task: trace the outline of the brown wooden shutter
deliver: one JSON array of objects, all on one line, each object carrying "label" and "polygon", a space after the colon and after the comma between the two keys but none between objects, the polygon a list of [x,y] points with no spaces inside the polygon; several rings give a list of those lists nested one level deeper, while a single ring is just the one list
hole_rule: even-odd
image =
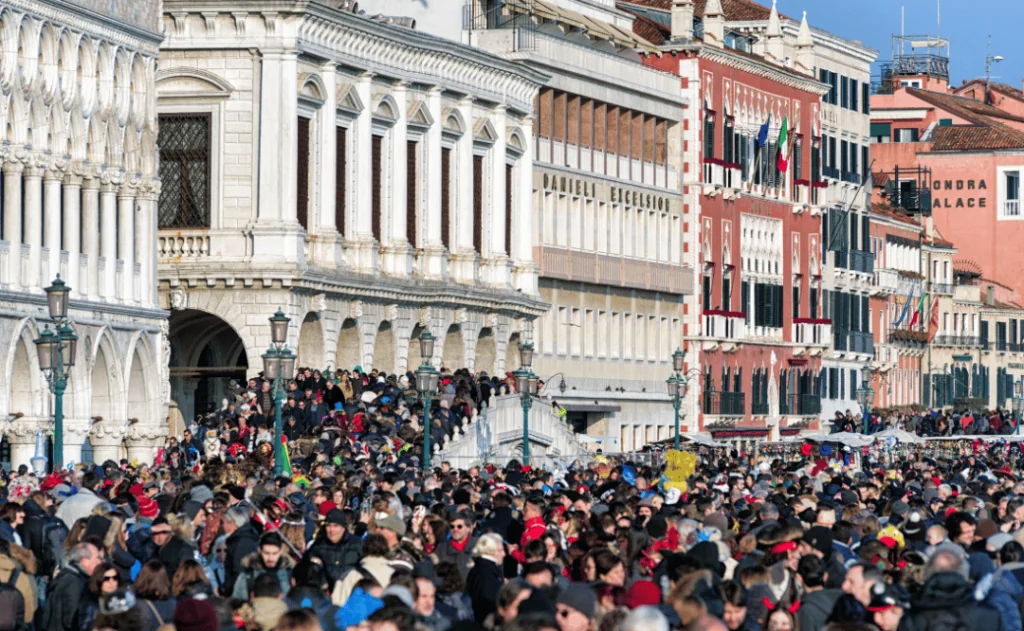
[{"label": "brown wooden shutter", "polygon": [[297,219],[301,226],[308,231],[309,183],[310,142],[310,120],[299,117],[298,122],[297,184],[297,202],[296,213]]},{"label": "brown wooden shutter", "polygon": [[346,218],[347,214],[346,197],[347,175],[347,129],[343,127],[336,127],[336,163],[335,220],[337,232],[344,236],[346,235]]},{"label": "brown wooden shutter", "polygon": [[383,138],[375,135],[372,140],[371,190],[372,236],[379,243],[381,239],[381,235],[382,171],[383,167],[382,163],[383,155],[382,148]]},{"label": "brown wooden shutter", "polygon": [[473,243],[475,251],[482,254],[482,228],[483,206],[483,156],[473,156]]},{"label": "brown wooden shutter", "polygon": [[417,172],[418,156],[418,143],[413,141],[407,141],[407,217],[406,234],[408,242],[414,249],[417,245],[417,188],[418,176]]},{"label": "brown wooden shutter", "polygon": [[505,226],[504,245],[506,254],[511,256],[512,226],[512,205],[513,196],[512,192],[513,176],[513,165],[505,165],[505,206],[504,210],[505,218]]},{"label": "brown wooden shutter", "polygon": [[450,240],[451,225],[450,216],[450,197],[451,193],[450,188],[451,180],[450,173],[451,153],[450,149],[442,148],[441,155],[441,235],[442,243],[449,252],[451,251]]}]

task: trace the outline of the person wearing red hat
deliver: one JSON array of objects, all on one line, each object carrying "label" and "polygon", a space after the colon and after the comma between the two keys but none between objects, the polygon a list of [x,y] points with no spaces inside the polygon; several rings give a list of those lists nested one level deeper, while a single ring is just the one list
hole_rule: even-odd
[{"label": "person wearing red hat", "polygon": [[219,627],[217,612],[208,600],[187,599],[178,602],[173,615],[173,623],[176,631],[217,631]]},{"label": "person wearing red hat", "polygon": [[637,580],[627,590],[625,596],[625,604],[627,608],[634,609],[643,606],[658,606],[661,602],[661,591],[657,584],[649,580]]}]

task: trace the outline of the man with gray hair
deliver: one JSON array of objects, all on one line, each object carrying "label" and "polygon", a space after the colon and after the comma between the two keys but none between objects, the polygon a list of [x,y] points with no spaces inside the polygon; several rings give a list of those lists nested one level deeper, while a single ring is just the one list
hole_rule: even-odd
[{"label": "man with gray hair", "polygon": [[82,594],[86,592],[86,585],[94,570],[103,562],[104,555],[103,551],[90,543],[84,542],[76,545],[68,554],[66,558],[67,564],[49,585],[46,607],[43,608],[40,628],[50,631],[81,631],[83,624],[80,620],[79,613],[80,609],[79,605]]},{"label": "man with gray hair", "polygon": [[[259,537],[252,525],[248,508],[241,505],[236,505],[227,510],[224,515],[223,524],[224,531],[227,536],[226,543],[226,556],[224,562],[224,584],[229,590],[234,585],[236,580],[243,570],[242,560],[257,551]],[[226,597],[231,594],[221,594]]]},{"label": "man with gray hair", "polygon": [[[623,631],[669,631],[669,624],[664,614],[653,606],[641,606],[630,612],[622,622],[619,628]],[[717,628],[708,620],[708,626],[699,627],[708,631],[727,631],[725,625],[720,623]],[[711,620],[718,621],[708,615]]]},{"label": "man with gray hair", "polygon": [[943,544],[933,553],[926,568],[926,580],[919,593],[912,599],[909,614],[904,615],[907,631],[924,631],[928,629],[998,629],[1003,628],[998,611],[989,604],[976,599],[974,586],[968,581],[968,567],[964,553],[952,544]]}]

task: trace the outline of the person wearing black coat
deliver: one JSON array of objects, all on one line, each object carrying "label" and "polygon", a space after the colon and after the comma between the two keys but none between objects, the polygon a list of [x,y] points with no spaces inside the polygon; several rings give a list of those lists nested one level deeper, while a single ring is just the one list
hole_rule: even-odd
[{"label": "person wearing black coat", "polygon": [[1001,619],[997,610],[975,600],[973,586],[962,574],[952,571],[941,571],[934,574],[927,579],[918,594],[912,599],[910,609],[905,614],[900,626],[907,631],[926,631],[930,629],[954,630],[959,629],[983,629],[987,631],[1002,631]]},{"label": "person wearing black coat", "polygon": [[466,580],[466,594],[470,597],[476,622],[482,624],[489,615],[494,612],[498,593],[504,583],[504,576],[502,568],[505,556],[504,543],[498,534],[490,533],[481,536],[473,551],[474,557],[474,565],[471,569]]},{"label": "person wearing black coat", "polygon": [[[225,580],[224,585],[232,587],[244,569],[242,563],[243,559],[257,551],[259,536],[251,524],[247,511],[244,507],[236,506],[228,510],[223,521],[223,528],[227,535],[226,544],[226,555],[224,563]],[[226,597],[231,594],[221,594]]]},{"label": "person wearing black coat", "polygon": [[87,589],[87,583],[92,573],[102,562],[101,552],[93,545],[86,543],[80,543],[68,554],[68,563],[50,583],[47,591],[46,606],[42,607],[38,628],[54,631],[81,631],[83,627],[80,618],[80,602]]},{"label": "person wearing black coat", "polygon": [[341,510],[334,508],[327,513],[325,526],[305,555],[304,559],[317,559],[321,561],[326,572],[327,578],[332,589],[335,582],[343,576],[348,570],[357,566],[361,558],[362,541],[347,530],[345,516]]},{"label": "person wearing black coat", "polygon": [[17,529],[22,539],[23,546],[31,550],[37,560],[37,576],[47,578],[52,577],[55,569],[60,565],[64,555],[64,539],[67,535],[67,529],[63,522],[50,514],[34,500],[28,499],[23,506],[25,513],[25,520]]}]

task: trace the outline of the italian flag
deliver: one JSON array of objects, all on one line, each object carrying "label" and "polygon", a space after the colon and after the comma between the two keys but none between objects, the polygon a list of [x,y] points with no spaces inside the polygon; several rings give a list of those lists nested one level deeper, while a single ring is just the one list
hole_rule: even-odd
[{"label": "italian flag", "polygon": [[789,149],[787,140],[788,138],[788,117],[785,116],[780,130],[778,142],[778,148],[777,167],[779,171],[784,173],[787,171],[788,163]]},{"label": "italian flag", "polygon": [[913,329],[914,326],[920,321],[923,316],[923,312],[925,309],[925,300],[926,292],[922,292],[922,293],[918,307],[915,311],[911,322],[910,323],[908,328]]}]

